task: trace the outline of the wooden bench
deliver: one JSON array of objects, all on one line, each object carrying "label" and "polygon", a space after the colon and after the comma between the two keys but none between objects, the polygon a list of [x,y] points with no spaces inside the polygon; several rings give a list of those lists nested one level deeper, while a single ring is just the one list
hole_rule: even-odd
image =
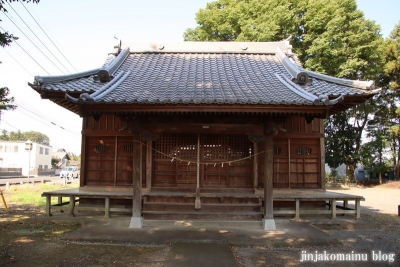
[{"label": "wooden bench", "polygon": [[[300,214],[326,214],[331,215],[332,219],[335,219],[338,214],[344,215],[345,214],[354,214],[356,218],[360,218],[360,201],[366,200],[361,196],[332,192],[310,191],[304,190],[300,192],[293,191],[289,193],[285,191],[281,192],[274,191],[274,195],[273,197],[274,201],[295,201],[295,210],[274,210],[274,215],[287,215],[294,214],[294,219],[300,219]],[[300,203],[304,201],[304,202],[319,201],[325,201],[328,206],[329,206],[329,210],[319,209],[300,209]],[[355,201],[355,209],[351,209],[347,206],[349,201]],[[342,206],[338,205],[338,201],[342,201]]]},{"label": "wooden bench", "polygon": [[[47,192],[42,192],[42,197],[46,197],[46,214],[51,217],[51,207],[60,207],[68,205],[69,209],[69,216],[75,216],[74,211],[76,207],[75,203],[80,201],[76,198],[88,198],[103,199],[105,200],[104,211],[104,217],[110,217],[110,201],[112,199],[133,199],[133,192],[114,192],[92,191],[81,191],[77,188],[75,189],[70,189],[62,190]],[[84,210],[99,210],[99,208],[89,207],[80,207],[77,209]],[[58,203],[52,206],[51,199],[52,197],[58,197]],[[113,211],[122,211],[127,209],[114,208]],[[63,203],[63,198],[68,197],[69,201]]]}]

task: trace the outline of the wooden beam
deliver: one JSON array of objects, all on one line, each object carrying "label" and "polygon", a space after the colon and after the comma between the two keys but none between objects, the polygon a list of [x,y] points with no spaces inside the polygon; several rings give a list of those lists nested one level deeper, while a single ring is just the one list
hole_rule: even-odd
[{"label": "wooden beam", "polygon": [[151,189],[152,183],[152,173],[153,165],[152,167],[153,158],[152,141],[150,140],[147,141],[146,160],[146,188]]},{"label": "wooden beam", "polygon": [[217,132],[220,134],[232,134],[236,133],[241,134],[263,134],[263,125],[238,124],[220,124],[198,123],[159,123],[147,125],[142,128],[142,132],[159,133],[193,133],[202,134],[213,133]]},{"label": "wooden beam", "polygon": [[315,117],[324,117],[329,111],[331,107],[330,106],[290,105],[274,105],[252,104],[247,104],[243,105],[239,104],[220,104],[216,105],[196,104],[178,104],[174,105],[168,104],[134,104],[136,105],[128,104],[99,104],[93,105],[88,104],[79,106],[82,114],[101,113],[107,112],[108,113],[117,113],[124,114],[136,112],[141,112],[145,113],[149,112],[160,113],[170,112],[197,113],[206,113],[231,112],[236,114],[251,113],[270,114],[275,116],[285,114],[293,115],[298,114],[303,116],[307,114],[313,115]]}]

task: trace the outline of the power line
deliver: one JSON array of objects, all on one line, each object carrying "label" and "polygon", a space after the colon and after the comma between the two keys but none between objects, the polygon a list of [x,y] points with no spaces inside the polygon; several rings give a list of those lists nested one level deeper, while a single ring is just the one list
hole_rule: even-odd
[{"label": "power line", "polygon": [[19,131],[21,131],[21,130],[12,125],[5,121],[4,120],[3,118],[1,121],[1,122],[5,123],[10,126]]},{"label": "power line", "polygon": [[60,69],[44,52],[27,36],[18,26],[3,10],[3,14],[12,22],[29,41],[44,55],[54,66],[64,74],[66,73]]},{"label": "power line", "polygon": [[47,37],[50,41],[55,47],[64,58],[77,73],[78,71],[66,57],[60,50],[57,46],[47,34],[44,30],[39,24],[29,11],[25,6],[22,1],[20,2],[21,4],[29,14],[39,27]]},{"label": "power line", "polygon": [[[64,131],[69,134],[70,134],[70,136],[74,135],[73,137],[75,138],[80,137],[80,134],[71,131],[66,129],[63,127],[53,122],[51,122],[44,118],[39,116],[40,115],[36,114],[29,110],[21,106],[18,107],[20,107],[24,110],[17,109],[17,111],[34,120],[43,124],[47,126],[55,126],[59,129]],[[32,113],[35,115],[40,117],[42,120],[37,119],[30,114]]]},{"label": "power line", "polygon": [[68,73],[69,71],[62,63],[49,49],[41,40],[27,24],[15,10],[8,2],[6,2],[11,8],[15,13],[21,20],[26,26],[40,42],[47,50],[61,65]]},{"label": "power line", "polygon": [[[12,41],[15,42],[29,57],[39,66],[49,75],[51,74],[35,60],[24,48],[23,49],[21,45],[19,45],[19,44],[16,40]],[[5,30],[1,27],[0,25],[0,30],[1,28],[4,32]]]},{"label": "power line", "polygon": [[4,51],[15,61],[15,62],[27,72],[30,76],[35,76],[33,75],[22,65],[9,53],[8,52],[3,46]]},{"label": "power line", "polygon": [[[0,121],[5,123],[11,127],[17,130],[18,131],[23,132],[23,131],[16,127],[10,124],[6,121],[2,120],[3,121]],[[67,147],[64,146],[59,148],[67,148],[67,150],[72,151],[76,151],[74,152],[80,153],[80,149],[79,148],[77,149],[70,149],[72,148],[68,149]],[[8,130],[4,129],[0,129],[0,131],[4,130],[8,132],[9,132]],[[53,146],[52,145],[53,150],[55,148],[58,148]]]},{"label": "power line", "polygon": [[49,121],[54,125],[56,125],[63,129],[66,128],[75,128],[81,130],[81,128],[76,126],[68,125],[67,125],[68,127],[59,126],[58,124],[53,122],[53,121],[57,121],[52,118],[45,115],[41,114],[41,112],[35,109],[35,108],[18,98],[15,102],[18,106],[24,108],[24,109],[29,111],[41,118],[47,121]]}]

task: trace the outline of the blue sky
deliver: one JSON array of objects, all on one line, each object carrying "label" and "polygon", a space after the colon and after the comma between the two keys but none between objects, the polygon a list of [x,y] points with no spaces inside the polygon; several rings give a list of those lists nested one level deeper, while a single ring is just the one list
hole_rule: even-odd
[{"label": "blue sky", "polygon": [[[20,19],[19,14],[32,30],[57,57],[68,70],[64,70],[42,45],[38,45],[45,54],[59,67],[57,68],[42,55],[4,14],[0,14],[2,20],[1,27],[20,37],[18,43],[4,49],[0,47],[0,86],[8,86],[20,107],[15,111],[3,112],[0,128],[10,131],[39,131],[49,136],[53,148],[64,148],[73,153],[80,154],[81,136],[80,138],[81,119],[76,115],[56,105],[49,101],[40,99],[39,95],[27,86],[27,82],[33,82],[35,75],[55,75],[62,74],[59,68],[66,73],[91,69],[101,66],[116,42],[115,35],[123,41],[175,42],[183,40],[184,29],[196,27],[195,14],[200,8],[204,8],[209,1],[201,0],[155,0],[151,1],[123,0],[106,1],[102,0],[90,1],[71,0],[67,1],[41,0],[39,4],[28,4],[14,3],[10,5],[15,9],[16,13],[7,5],[8,15],[29,38],[37,43],[37,39]],[[383,37],[388,37],[390,32],[400,19],[400,0],[357,0],[359,9],[363,11],[366,18],[374,20],[381,25]],[[29,15],[23,6],[25,6],[71,63],[74,69],[65,61]],[[31,56],[38,62],[40,66],[29,57]]]}]

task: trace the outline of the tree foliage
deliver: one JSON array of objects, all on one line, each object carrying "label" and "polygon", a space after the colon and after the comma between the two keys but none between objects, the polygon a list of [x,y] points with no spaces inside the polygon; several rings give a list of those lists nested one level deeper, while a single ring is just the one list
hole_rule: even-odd
[{"label": "tree foliage", "polygon": [[68,152],[69,158],[73,161],[79,161],[81,160],[81,156],[79,155],[77,155],[73,153]]},{"label": "tree foliage", "polygon": [[[384,43],[380,33],[380,28],[375,22],[365,19],[363,13],[357,9],[356,0],[336,0],[332,1],[320,0],[299,0],[295,1],[283,0],[219,0],[207,4],[206,9],[200,9],[196,15],[197,27],[193,29],[187,29],[184,34],[185,41],[278,41],[286,39],[291,35],[293,48],[304,66],[308,69],[329,75],[349,79],[374,80],[378,83],[382,83],[384,59]],[[360,152],[362,137],[368,123],[372,119],[376,98],[364,106],[354,108],[331,116],[326,122],[326,162],[333,166],[337,166],[343,163],[351,165],[348,178],[353,177],[350,173],[360,159]]]},{"label": "tree foliage", "polygon": [[382,94],[382,102],[376,114],[382,121],[380,127],[386,128],[388,133],[387,138],[390,142],[390,149],[392,157],[392,161],[395,172],[396,179],[399,179],[400,175],[400,108],[400,34],[400,21],[395,27],[388,38],[385,43],[385,58],[384,79],[385,83],[384,90]]},{"label": "tree foliage", "polygon": [[4,110],[12,110],[16,109],[17,106],[13,104],[14,102],[14,97],[9,97],[10,92],[8,87],[3,87],[1,88],[0,89],[0,112]]},{"label": "tree foliage", "polygon": [[[1,31],[0,29],[0,46],[4,47],[10,45],[12,41],[18,40],[18,37],[15,36],[7,31]],[[4,12],[5,13],[7,12],[6,5],[7,4],[9,5],[10,3],[15,2],[21,1],[22,2],[27,2],[27,3],[31,2],[35,3],[39,3],[40,0],[0,0],[0,12]],[[0,22],[2,21],[0,18]]]},{"label": "tree foliage", "polygon": [[296,1],[280,0],[255,0],[251,1],[243,0],[219,0],[207,4],[206,9],[200,9],[196,16],[196,20],[199,26],[193,29],[187,29],[184,34],[184,40],[189,41],[280,41],[292,36],[292,42],[294,50],[298,55],[303,64],[309,69],[333,76],[360,79],[373,78],[382,59],[376,52],[382,42],[379,32],[381,28],[372,21],[364,19],[362,12],[358,10],[355,0],[337,0],[333,1],[319,0],[300,0]]},{"label": "tree foliage", "polygon": [[29,140],[33,142],[45,145],[50,145],[50,140],[48,136],[42,133],[34,131],[29,131],[25,132],[17,131],[16,132],[12,131],[8,133],[7,131],[3,130],[1,135],[0,136],[0,140],[11,141],[25,141]]}]

